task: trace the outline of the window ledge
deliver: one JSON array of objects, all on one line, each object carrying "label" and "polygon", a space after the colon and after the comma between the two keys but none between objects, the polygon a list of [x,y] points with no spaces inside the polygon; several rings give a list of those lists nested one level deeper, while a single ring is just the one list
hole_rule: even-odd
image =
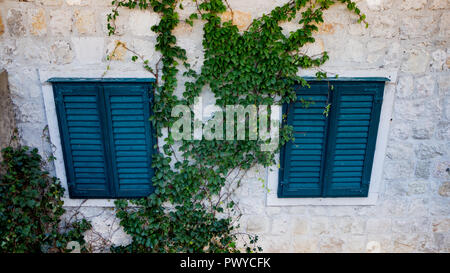
[{"label": "window ledge", "polygon": [[112,207],[110,208],[115,207],[114,200],[112,199],[72,199],[68,197],[66,197],[62,198],[62,199],[64,203],[63,207]]},{"label": "window ledge", "polygon": [[316,206],[357,206],[372,206],[376,204],[378,197],[378,193],[369,194],[369,197],[359,198],[278,198],[276,193],[268,193],[266,203],[267,206],[304,206],[309,205]]}]

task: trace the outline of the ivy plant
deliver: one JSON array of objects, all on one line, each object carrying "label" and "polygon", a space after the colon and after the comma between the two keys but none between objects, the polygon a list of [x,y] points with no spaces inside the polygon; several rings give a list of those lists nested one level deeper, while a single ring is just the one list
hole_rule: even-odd
[{"label": "ivy plant", "polygon": [[[258,237],[239,231],[239,219],[242,214],[234,195],[247,171],[258,165],[266,167],[275,165],[275,156],[284,143],[292,139],[292,128],[288,126],[281,127],[279,142],[275,150],[268,152],[261,151],[262,140],[189,140],[175,141],[172,132],[168,130],[178,118],[171,115],[172,109],[177,105],[192,105],[205,87],[209,88],[215,96],[217,106],[236,105],[279,105],[297,100],[292,86],[297,83],[307,85],[306,81],[298,75],[299,70],[317,68],[317,77],[325,78],[326,74],[318,68],[329,59],[327,52],[312,57],[301,51],[302,47],[315,42],[314,33],[318,31],[318,25],[324,22],[324,11],[337,3],[346,5],[349,11],[355,14],[359,22],[366,24],[365,17],[352,0],[291,0],[254,20],[246,30],[241,31],[230,21],[223,22],[220,15],[231,8],[227,0],[193,0],[198,10],[187,18],[180,19],[177,9],[184,9],[180,0],[114,0],[112,13],[107,16],[110,35],[115,33],[115,21],[119,14],[120,8],[152,10],[161,16],[160,22],[150,28],[158,35],[155,49],[163,55],[153,68],[150,62],[131,49],[133,61],[142,61],[142,66],[156,77],[152,122],[162,143],[155,145],[159,152],[153,157],[152,166],[156,172],[152,180],[156,190],[149,197],[136,200],[119,200],[115,202],[117,215],[126,233],[131,234],[132,242],[126,246],[112,246],[113,252],[219,252],[260,251]],[[177,45],[177,41],[173,31],[181,23],[194,24],[199,20],[204,20],[203,33],[204,63],[199,71],[194,71],[187,62],[186,51]],[[297,20],[298,29],[285,35],[279,25],[283,22]],[[188,80],[184,85],[182,98],[175,95],[180,71]]]},{"label": "ivy plant", "polygon": [[83,251],[87,251],[85,244],[83,233],[91,228],[91,224],[85,219],[79,221],[67,222],[62,221],[61,217],[65,212],[62,199],[64,189],[57,178],[51,177],[47,171],[43,170],[43,161],[37,149],[32,149],[26,146],[19,146],[18,148],[8,147],[2,151],[3,160],[0,167],[0,253],[14,253],[69,252],[73,249],[66,249],[69,242],[74,241],[79,243]]}]

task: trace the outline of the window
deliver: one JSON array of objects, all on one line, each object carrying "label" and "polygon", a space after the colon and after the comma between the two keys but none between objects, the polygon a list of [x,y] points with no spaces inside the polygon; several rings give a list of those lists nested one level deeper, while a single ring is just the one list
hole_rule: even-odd
[{"label": "window", "polygon": [[[384,88],[386,78],[369,78],[349,79],[343,78],[330,81],[309,80],[310,88],[296,85],[297,101],[283,107],[283,112],[287,117],[286,124],[293,126],[295,140],[286,144],[281,153],[278,192],[278,197],[282,198],[297,197],[367,197],[368,193]],[[328,116],[324,112],[326,105],[330,105]]]},{"label": "window", "polygon": [[52,83],[57,112],[70,198],[124,198],[145,197],[154,191],[151,182],[153,172],[151,165],[154,142],[150,119],[152,91],[151,80],[140,79],[136,80],[128,79],[69,79],[53,78],[48,81]]}]

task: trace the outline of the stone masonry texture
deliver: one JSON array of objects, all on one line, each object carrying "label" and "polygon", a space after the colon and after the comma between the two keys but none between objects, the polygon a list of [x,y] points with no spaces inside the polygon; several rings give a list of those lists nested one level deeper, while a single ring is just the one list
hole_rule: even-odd
[{"label": "stone masonry texture", "polygon": [[[14,106],[11,99],[8,83],[8,78],[6,70],[0,70],[0,150],[14,143],[12,140],[16,125],[14,113]],[[3,158],[0,152],[0,160]]]},{"label": "stone masonry texture", "polygon": [[[358,4],[367,17],[369,29],[357,24],[355,16],[346,11],[346,7],[338,4],[325,13],[325,22],[320,26],[315,45],[308,46],[308,53],[328,51],[331,59],[323,66],[324,71],[335,69],[353,71],[367,69],[378,71],[395,70],[398,76],[394,82],[395,94],[379,197],[375,206],[266,206],[266,191],[261,186],[261,179],[266,179],[266,170],[259,167],[248,173],[236,196],[244,214],[241,220],[242,229],[259,236],[261,245],[266,252],[450,252],[450,0],[358,0]],[[149,58],[151,64],[156,63],[161,55],[153,49],[157,37],[149,28],[160,19],[151,11],[123,10],[117,22],[118,34],[109,38],[106,27],[106,15],[111,9],[109,0],[36,0],[32,1],[0,0],[0,67],[8,71],[9,88],[16,114],[18,127],[23,143],[39,148],[42,153],[47,155],[53,150],[46,137],[47,118],[45,113],[41,75],[43,70],[51,70],[69,77],[76,71],[104,71],[108,65],[115,72],[143,69],[130,60],[131,54],[122,48],[108,61],[106,57],[119,41]],[[93,222],[94,229],[86,236],[95,251],[108,251],[109,244],[126,244],[129,239],[122,231],[111,207],[98,207],[81,206],[80,213]],[[227,0],[235,13],[232,17],[230,11],[222,15],[223,19],[233,20],[240,30],[245,30],[252,20],[288,0]],[[188,58],[197,71],[202,64],[202,23],[195,22],[194,27],[181,23],[175,31],[179,45],[187,50]],[[181,18],[187,17],[196,7],[189,1],[184,1],[184,10],[180,10]],[[285,33],[296,29],[296,21],[282,24]],[[5,94],[1,91],[0,110],[4,110]],[[204,92],[204,101],[214,97],[209,92]],[[100,77],[101,73],[92,72],[92,77]],[[73,213],[75,207],[68,207],[68,214]]]}]

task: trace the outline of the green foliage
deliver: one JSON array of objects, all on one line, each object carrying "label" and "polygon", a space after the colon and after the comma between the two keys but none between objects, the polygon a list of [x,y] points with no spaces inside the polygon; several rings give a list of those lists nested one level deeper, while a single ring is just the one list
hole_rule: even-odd
[{"label": "green foliage", "polygon": [[26,147],[13,148],[9,147],[2,151],[3,159],[1,163],[0,180],[0,252],[19,253],[58,252],[71,252],[65,249],[68,242],[73,241],[80,243],[80,247],[84,245],[83,233],[92,227],[86,220],[63,224],[60,218],[64,213],[62,197],[64,190],[57,179],[50,176],[47,172],[42,170],[42,160],[37,150]]},{"label": "green foliage", "polygon": [[[297,98],[292,86],[296,83],[307,85],[306,81],[297,75],[300,69],[318,68],[330,58],[326,52],[314,57],[300,51],[302,47],[315,41],[313,35],[318,29],[317,25],[323,22],[323,12],[337,2],[346,4],[348,9],[357,15],[359,22],[365,22],[365,17],[351,0],[293,0],[254,20],[247,30],[242,32],[231,22],[221,22],[220,14],[231,8],[226,0],[194,0],[198,10],[184,22],[192,26],[199,19],[205,21],[203,29],[204,64],[200,72],[193,71],[188,63],[185,50],[176,45],[176,38],[171,32],[180,22],[176,8],[180,1],[174,0],[114,0],[116,7],[108,17],[110,35],[115,32],[114,21],[118,15],[118,7],[150,9],[160,14],[161,20],[158,25],[152,26],[152,30],[158,34],[155,49],[162,53],[162,59],[151,69],[148,60],[143,60],[143,66],[156,77],[156,83],[152,122],[157,129],[157,136],[162,137],[162,128],[169,128],[177,118],[171,117],[172,108],[178,104],[192,105],[203,89],[208,86],[214,94],[217,106],[234,105],[275,105],[293,101]],[[270,166],[275,163],[275,155],[284,144],[292,139],[292,127],[285,126],[281,129],[278,149],[272,152],[261,152],[262,140],[208,141],[182,141],[176,144],[170,132],[153,160],[155,193],[144,199],[127,201],[123,200],[116,201],[117,215],[125,231],[132,236],[132,243],[124,247],[113,247],[111,251],[120,252],[237,252],[243,249],[248,252],[261,251],[257,245],[258,237],[238,232],[240,211],[233,199],[233,194],[247,171],[256,165]],[[184,76],[191,80],[185,83],[183,97],[179,98],[173,94],[177,86],[178,64],[184,64]],[[293,20],[300,14],[298,29],[287,35],[283,34],[280,23]],[[326,73],[319,70],[315,76],[326,79]],[[244,245],[237,246],[238,239],[244,239]],[[130,202],[138,206],[129,206]]]}]

